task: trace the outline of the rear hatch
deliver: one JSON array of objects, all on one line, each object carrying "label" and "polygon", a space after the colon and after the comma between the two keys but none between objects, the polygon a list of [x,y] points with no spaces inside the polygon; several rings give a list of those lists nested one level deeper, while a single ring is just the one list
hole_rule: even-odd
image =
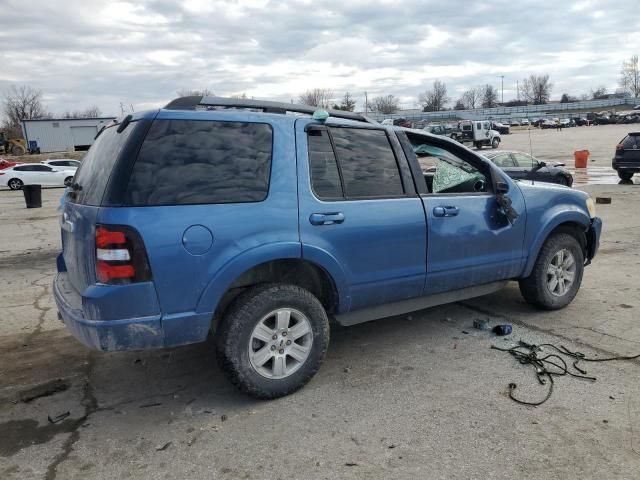
[{"label": "rear hatch", "polygon": [[628,134],[621,142],[617,148],[616,153],[616,162],[618,166],[627,166],[628,163],[636,167],[640,167],[640,132],[634,132]]},{"label": "rear hatch", "polygon": [[74,177],[73,191],[66,193],[61,221],[63,256],[70,281],[78,292],[82,292],[96,281],[95,268],[95,226],[103,196],[108,182],[117,160],[135,127],[133,122],[119,134],[117,125],[106,128],[99,135],[84,158]]}]

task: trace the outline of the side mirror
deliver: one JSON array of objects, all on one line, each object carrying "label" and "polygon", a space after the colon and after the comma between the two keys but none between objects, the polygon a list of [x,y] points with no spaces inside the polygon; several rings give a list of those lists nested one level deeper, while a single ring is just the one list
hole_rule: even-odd
[{"label": "side mirror", "polygon": [[533,171],[535,171],[540,170],[540,169],[545,167],[546,165],[547,164],[543,161],[538,161],[536,165],[533,167]]}]

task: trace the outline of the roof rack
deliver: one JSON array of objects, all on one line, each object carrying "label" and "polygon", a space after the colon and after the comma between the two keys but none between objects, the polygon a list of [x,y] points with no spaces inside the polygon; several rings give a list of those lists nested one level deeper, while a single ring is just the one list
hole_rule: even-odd
[{"label": "roof rack", "polygon": [[[302,113],[311,115],[319,108],[306,105],[269,101],[208,96],[186,96],[175,99],[165,106],[164,109],[175,110],[194,110],[198,107],[206,107],[241,108],[260,110],[266,113],[273,113],[286,114],[287,112]],[[331,117],[340,118],[369,123],[377,124],[378,122],[360,114],[341,110],[325,109]]]}]

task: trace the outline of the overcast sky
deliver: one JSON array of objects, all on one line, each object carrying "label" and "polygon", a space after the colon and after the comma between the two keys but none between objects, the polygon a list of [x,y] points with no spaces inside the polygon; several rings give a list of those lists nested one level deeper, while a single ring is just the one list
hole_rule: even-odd
[{"label": "overcast sky", "polygon": [[603,84],[611,91],[615,90],[621,62],[640,51],[640,0],[546,1],[541,0],[439,1],[411,0],[249,0],[245,1],[167,0],[108,1],[102,0],[3,0],[0,21],[0,91],[12,84],[27,84],[42,90],[47,108],[55,113],[96,105],[106,114],[120,114],[120,102],[137,110],[165,105],[182,88],[209,89],[221,96],[242,93],[262,99],[289,100],[308,88],[331,88],[338,98],[348,89],[362,106],[365,90],[371,96],[391,93],[401,98],[403,107],[415,107],[418,94],[438,78],[445,82],[454,101],[468,87],[489,83],[500,89],[500,75],[504,75],[504,100],[516,98],[516,82],[531,73],[549,73],[554,86],[551,98],[559,98],[563,92],[577,95]]}]

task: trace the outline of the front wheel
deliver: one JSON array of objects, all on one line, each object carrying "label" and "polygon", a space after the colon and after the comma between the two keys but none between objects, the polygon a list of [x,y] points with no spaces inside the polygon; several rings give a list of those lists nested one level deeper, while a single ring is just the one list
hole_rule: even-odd
[{"label": "front wheel", "polygon": [[582,249],[576,238],[566,233],[557,233],[548,238],[542,247],[530,276],[519,281],[520,291],[527,302],[541,309],[552,310],[563,308],[571,302],[580,288],[584,269],[584,258]]},{"label": "front wheel", "polygon": [[630,181],[634,174],[633,173],[633,172],[618,171],[618,175],[621,180],[626,181]]},{"label": "front wheel", "polygon": [[494,138],[491,143],[492,150],[498,148],[500,142],[498,138]]},{"label": "front wheel", "polygon": [[64,182],[64,186],[67,187],[71,186],[73,182],[73,176],[68,176],[70,177],[65,178]]},{"label": "front wheel", "polygon": [[217,341],[217,358],[222,370],[230,381],[244,392],[256,398],[269,399],[288,395],[305,385],[318,370],[325,356],[329,342],[329,324],[325,310],[317,298],[308,291],[294,285],[282,284],[269,284],[251,288],[237,298],[224,315],[220,327],[216,333]]},{"label": "front wheel", "polygon": [[8,185],[11,190],[18,190],[22,189],[23,185],[23,183],[20,179],[16,178],[12,178],[14,179],[9,180]]}]

